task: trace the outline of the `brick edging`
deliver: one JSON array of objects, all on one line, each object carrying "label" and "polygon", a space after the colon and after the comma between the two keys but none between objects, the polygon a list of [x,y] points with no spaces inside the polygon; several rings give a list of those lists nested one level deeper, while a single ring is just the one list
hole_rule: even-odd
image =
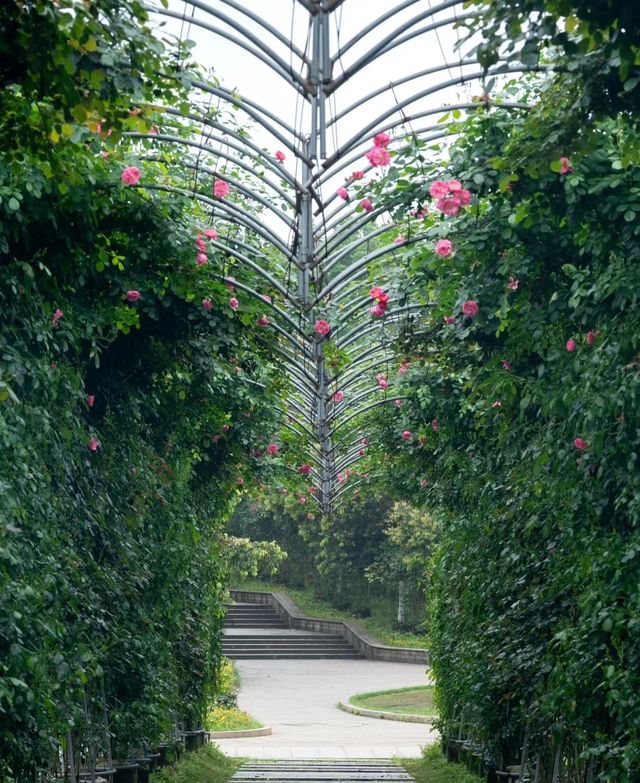
[{"label": "brick edging", "polygon": [[277,592],[254,591],[231,589],[230,592],[233,599],[239,602],[265,604],[272,606],[287,623],[293,629],[337,634],[343,638],[368,659],[386,661],[429,665],[427,650],[415,648],[392,647],[380,644],[372,635],[356,624],[348,621],[332,620],[307,617],[301,614],[296,606],[285,594]]}]

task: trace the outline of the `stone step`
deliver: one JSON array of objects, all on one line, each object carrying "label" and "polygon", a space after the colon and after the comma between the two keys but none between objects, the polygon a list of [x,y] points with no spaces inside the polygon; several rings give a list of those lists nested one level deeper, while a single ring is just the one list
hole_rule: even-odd
[{"label": "stone step", "polygon": [[286,653],[282,652],[274,653],[255,652],[249,653],[229,653],[227,657],[234,660],[276,660],[280,659],[287,660],[344,659],[361,659],[365,656],[354,652],[334,653],[327,652],[317,653],[302,652],[296,653],[292,652]]},{"label": "stone step", "polygon": [[227,633],[223,633],[223,640],[228,641],[253,641],[260,642],[267,641],[270,643],[278,641],[312,640],[317,641],[347,641],[343,637],[331,634],[306,634],[298,633],[294,634],[290,633],[249,634]]},{"label": "stone step", "polygon": [[326,761],[266,762],[250,762],[242,766],[230,779],[230,783],[334,783],[351,783],[409,783],[414,780],[402,767],[391,762],[376,760],[369,764],[362,762]]}]

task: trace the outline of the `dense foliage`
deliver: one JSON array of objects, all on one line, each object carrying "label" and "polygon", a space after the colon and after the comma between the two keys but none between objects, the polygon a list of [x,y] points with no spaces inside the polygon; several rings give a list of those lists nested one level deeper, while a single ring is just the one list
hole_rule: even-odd
[{"label": "dense foliage", "polygon": [[[2,130],[0,137],[0,356],[0,491],[3,514],[0,526],[0,780],[27,781],[60,759],[111,752],[120,760],[180,728],[200,726],[218,674],[218,630],[221,624],[223,523],[255,462],[246,446],[274,428],[272,399],[280,387],[250,304],[237,314],[227,306],[229,291],[216,277],[227,262],[214,252],[205,268],[195,264],[194,242],[211,218],[190,199],[153,189],[167,177],[167,166],[143,162],[145,142],[125,142],[123,131],[145,131],[162,119],[136,102],[171,95],[175,101],[188,99],[176,86],[182,71],[159,70],[164,47],[146,28],[140,3],[105,3],[9,3],[0,10],[1,27],[17,41],[14,60],[3,59]],[[137,163],[142,173],[139,188],[126,175]]]},{"label": "dense foliage", "polygon": [[[387,449],[400,450],[392,473],[398,490],[438,511],[444,533],[434,566],[430,622],[431,644],[444,730],[455,735],[460,730],[489,749],[500,763],[519,763],[525,745],[529,759],[540,758],[542,779],[550,781],[558,747],[570,780],[579,780],[588,766],[604,780],[632,781],[640,761],[638,681],[640,646],[638,631],[640,448],[638,412],[640,179],[638,165],[640,133],[635,117],[620,114],[589,121],[576,108],[581,86],[563,74],[528,93],[534,107],[526,115],[483,111],[458,124],[448,168],[431,170],[431,182],[461,182],[475,193],[471,206],[449,217],[433,209],[423,220],[433,243],[409,260],[426,297],[434,303],[427,333],[415,337],[401,391],[411,399],[386,426]],[[406,208],[394,194],[398,211]]]}]

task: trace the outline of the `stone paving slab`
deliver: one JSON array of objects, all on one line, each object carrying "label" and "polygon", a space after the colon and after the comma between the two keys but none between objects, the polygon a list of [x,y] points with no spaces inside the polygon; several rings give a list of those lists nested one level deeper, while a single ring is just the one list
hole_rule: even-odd
[{"label": "stone paving slab", "polygon": [[236,662],[241,681],[239,707],[273,729],[270,737],[218,740],[217,744],[227,755],[261,759],[388,759],[394,757],[420,757],[422,746],[430,744],[438,738],[437,732],[427,725],[395,722],[353,715],[338,710],[336,704],[357,693],[427,684],[426,670],[423,665],[364,660],[246,660]]}]

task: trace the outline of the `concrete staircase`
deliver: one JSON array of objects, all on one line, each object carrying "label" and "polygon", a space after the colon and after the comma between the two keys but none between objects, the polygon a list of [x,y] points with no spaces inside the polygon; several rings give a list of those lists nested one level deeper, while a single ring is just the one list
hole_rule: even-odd
[{"label": "concrete staircase", "polygon": [[334,760],[320,761],[263,761],[246,763],[234,774],[228,783],[415,783],[414,779],[400,766],[389,760],[380,759],[367,761],[344,761]]},{"label": "concrete staircase", "polygon": [[287,625],[270,606],[259,604],[233,604],[227,606],[227,614],[224,626],[222,645],[222,651],[225,656],[234,660],[263,659],[357,659],[364,658],[346,640],[337,634],[320,633],[290,630]]}]

